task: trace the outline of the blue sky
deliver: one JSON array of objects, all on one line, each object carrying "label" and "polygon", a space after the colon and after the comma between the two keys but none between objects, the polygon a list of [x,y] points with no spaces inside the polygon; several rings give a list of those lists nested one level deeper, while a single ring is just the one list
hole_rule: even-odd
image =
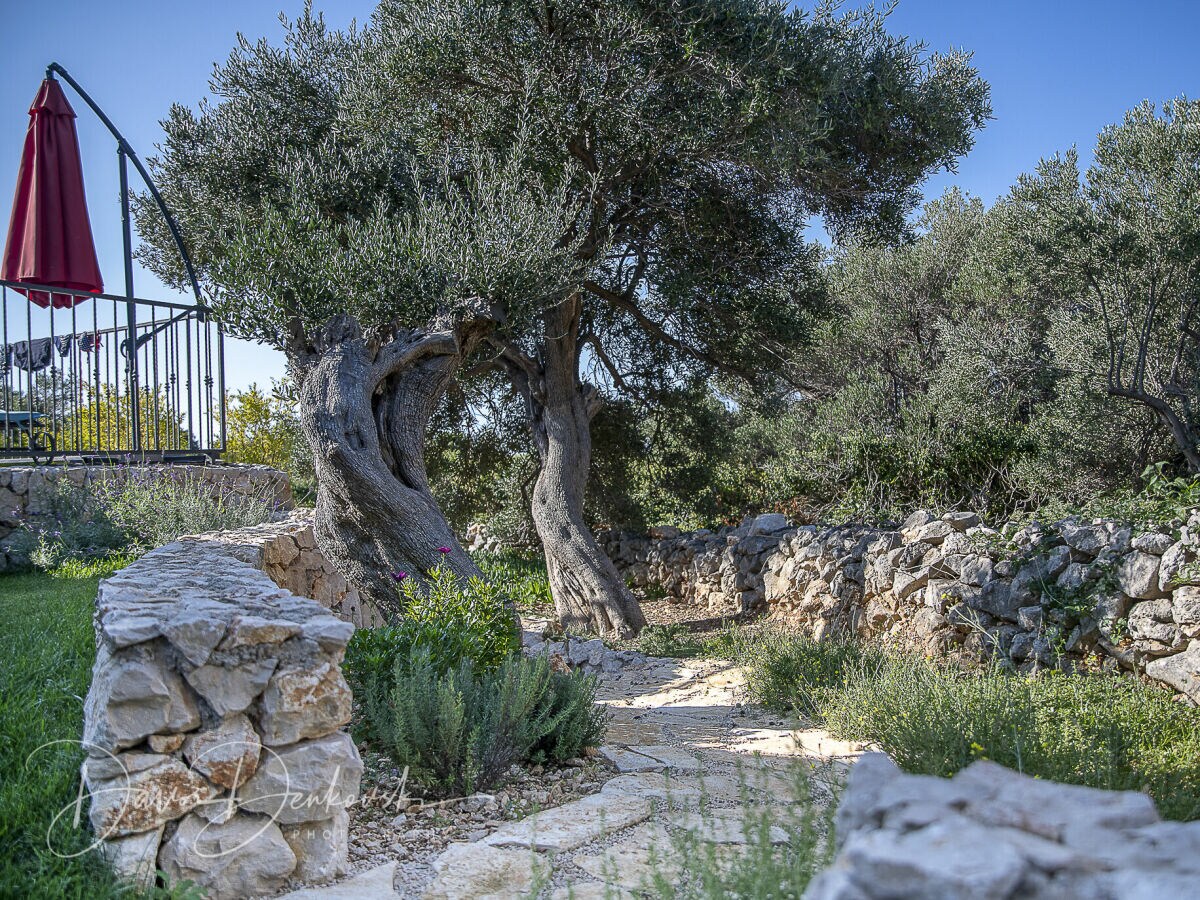
[{"label": "blue sky", "polygon": [[[1040,157],[1077,144],[1086,158],[1096,133],[1143,99],[1161,101],[1181,94],[1200,95],[1200,0],[902,0],[890,21],[891,31],[924,39],[932,49],[966,48],[975,52],[975,63],[992,87],[994,118],[955,174],[938,174],[926,185],[926,196],[936,196],[953,183],[988,202],[1005,193],[1019,173],[1031,169]],[[279,11],[295,15],[302,0],[37,0],[0,0],[0,31],[6,38],[0,61],[0,203],[11,199],[30,104],[48,62],[55,60],[67,68],[107,112],[143,158],[152,155],[162,133],[158,123],[174,101],[192,105],[205,94],[213,63],[226,59],[239,31],[252,38],[280,36]],[[76,109],[94,233],[107,288],[120,290],[122,268],[115,143],[68,90]],[[282,375],[282,355],[257,345],[233,341],[227,360],[231,388]],[[369,16],[371,0],[317,0],[315,5],[335,27]],[[169,294],[147,271],[136,274],[137,294],[153,297]]]}]

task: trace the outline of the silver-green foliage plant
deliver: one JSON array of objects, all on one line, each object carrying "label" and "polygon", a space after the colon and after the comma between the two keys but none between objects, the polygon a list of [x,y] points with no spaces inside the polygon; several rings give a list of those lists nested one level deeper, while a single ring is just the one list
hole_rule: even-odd
[{"label": "silver-green foliage plant", "polygon": [[380,736],[382,746],[398,765],[407,767],[412,781],[433,796],[462,796],[496,785],[514,764],[525,762],[562,762],[599,743],[604,729],[604,713],[595,704],[595,679],[588,676],[552,672],[548,659],[510,655],[496,670],[477,671],[468,657],[445,672],[431,661],[428,649],[417,647],[410,658],[396,668],[387,692],[368,699],[367,715],[375,717],[372,730]]},{"label": "silver-green foliage plant", "polygon": [[107,480],[94,487],[96,500],[109,521],[128,535],[133,546],[146,550],[167,544],[183,536],[248,527],[269,521],[277,511],[276,500],[263,489],[253,494],[237,494],[186,470],[143,473],[129,468],[124,478]]},{"label": "silver-green foliage plant", "polygon": [[140,472],[129,467],[121,475],[84,487],[72,483],[64,474],[47,483],[41,498],[42,512],[23,523],[14,547],[29,554],[36,568],[54,570],[70,560],[86,560],[142,552],[170,543],[182,536],[251,526],[270,520],[277,511],[274,498],[263,493],[247,495],[235,494],[184,469]]},{"label": "silver-green foliage plant", "polygon": [[39,498],[41,513],[25,520],[11,540],[12,548],[19,553],[28,555],[34,566],[43,570],[54,570],[72,560],[89,560],[121,553],[130,545],[129,534],[108,515],[104,506],[94,494],[63,476],[45,483]]}]

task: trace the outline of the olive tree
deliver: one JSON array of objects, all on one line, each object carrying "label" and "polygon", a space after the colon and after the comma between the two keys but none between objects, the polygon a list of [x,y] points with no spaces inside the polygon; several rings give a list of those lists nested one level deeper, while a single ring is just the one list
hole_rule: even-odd
[{"label": "olive tree", "polygon": [[1147,102],[1128,112],[1122,123],[1105,128],[1098,137],[1093,164],[1081,175],[1075,150],[1042,161],[1035,174],[1021,178],[1009,202],[1022,213],[1021,231],[1048,293],[1070,300],[1075,327],[1093,334],[1100,351],[1092,360],[1093,374],[1111,396],[1149,410],[1169,432],[1189,470],[1200,473],[1200,201],[1200,102],[1176,99],[1159,110]]},{"label": "olive tree", "polygon": [[[269,343],[287,353],[318,478],[318,536],[344,573],[378,601],[389,598],[389,571],[429,571],[443,546],[455,571],[473,573],[430,492],[423,456],[424,425],[449,382],[464,371],[500,370],[520,396],[541,463],[530,503],[563,624],[629,635],[643,624],[637,605],[588,531],[583,504],[591,451],[591,420],[607,395],[698,376],[786,378],[787,349],[803,338],[822,297],[818,250],[803,238],[810,217],[820,214],[830,229],[895,233],[912,207],[922,178],[967,150],[988,112],[986,87],[961,53],[942,56],[887,33],[878,14],[792,13],[781,3],[740,0],[533,3],[492,0],[384,0],[365,28],[336,34],[308,12],[289,28],[283,47],[245,41],[213,75],[213,101],[171,111],[157,171],[167,202],[176,208],[218,314],[233,333]],[[147,262],[166,278],[175,274],[162,231],[143,213]]]},{"label": "olive tree", "polygon": [[964,54],[930,55],[921,45],[889,35],[875,12],[839,16],[827,6],[810,15],[769,0],[537,0],[383,0],[366,37],[376,56],[380,122],[415,122],[430,147],[482,146],[517,155],[546,184],[569,184],[573,207],[588,210],[554,241],[571,243],[590,276],[562,291],[526,329],[495,330],[482,340],[493,356],[483,364],[503,371],[523,401],[541,466],[532,493],[532,516],[544,547],[556,606],[565,625],[621,634],[637,631],[643,620],[636,603],[594,540],[584,518],[585,489],[591,458],[591,421],[607,397],[650,383],[694,376],[787,377],[788,348],[803,339],[822,296],[818,250],[804,239],[805,225],[817,214],[834,233],[858,230],[887,235],[900,229],[926,174],[965,153],[988,114],[988,91]]},{"label": "olive tree", "polygon": [[[458,147],[458,152],[424,153],[404,121],[381,122],[370,111],[378,99],[366,70],[374,65],[359,32],[336,33],[308,13],[287,26],[284,46],[244,40],[212,77],[213,98],[192,109],[175,105],[164,124],[166,139],[153,167],[165,201],[176,211],[215,314],[233,334],[283,350],[297,391],[300,425],[311,448],[317,482],[316,535],[341,572],[384,610],[396,609],[395,573],[420,576],[442,562],[460,575],[477,575],[430,492],[424,457],[425,424],[456,371],[491,331],[503,323],[518,327],[543,302],[575,289],[586,275],[570,238],[576,200],[535,178],[526,178],[513,157]],[[142,258],[162,277],[180,284],[183,276],[170,252],[171,239],[142,197],[137,221],[145,242]]]}]

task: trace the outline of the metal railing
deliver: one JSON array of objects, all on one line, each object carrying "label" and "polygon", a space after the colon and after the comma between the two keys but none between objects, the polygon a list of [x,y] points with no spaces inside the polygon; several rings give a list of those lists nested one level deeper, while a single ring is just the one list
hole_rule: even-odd
[{"label": "metal railing", "polygon": [[[40,462],[56,456],[161,458],[167,460],[184,456],[218,456],[225,448],[224,333],[204,306],[82,292],[55,287],[0,281],[0,457],[25,457]],[[16,291],[17,287],[78,299],[70,308],[39,308]]]}]

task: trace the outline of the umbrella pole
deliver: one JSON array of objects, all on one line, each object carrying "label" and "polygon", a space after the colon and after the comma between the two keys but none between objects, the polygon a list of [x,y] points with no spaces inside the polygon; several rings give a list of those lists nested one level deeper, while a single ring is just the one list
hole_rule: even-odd
[{"label": "umbrella pole", "polygon": [[131,421],[132,452],[140,454],[142,450],[139,385],[137,366],[137,323],[133,275],[132,242],[129,197],[127,156],[124,146],[119,144],[118,149],[120,180],[122,224],[126,296],[127,326],[127,339],[122,343],[126,356],[128,407]]}]

